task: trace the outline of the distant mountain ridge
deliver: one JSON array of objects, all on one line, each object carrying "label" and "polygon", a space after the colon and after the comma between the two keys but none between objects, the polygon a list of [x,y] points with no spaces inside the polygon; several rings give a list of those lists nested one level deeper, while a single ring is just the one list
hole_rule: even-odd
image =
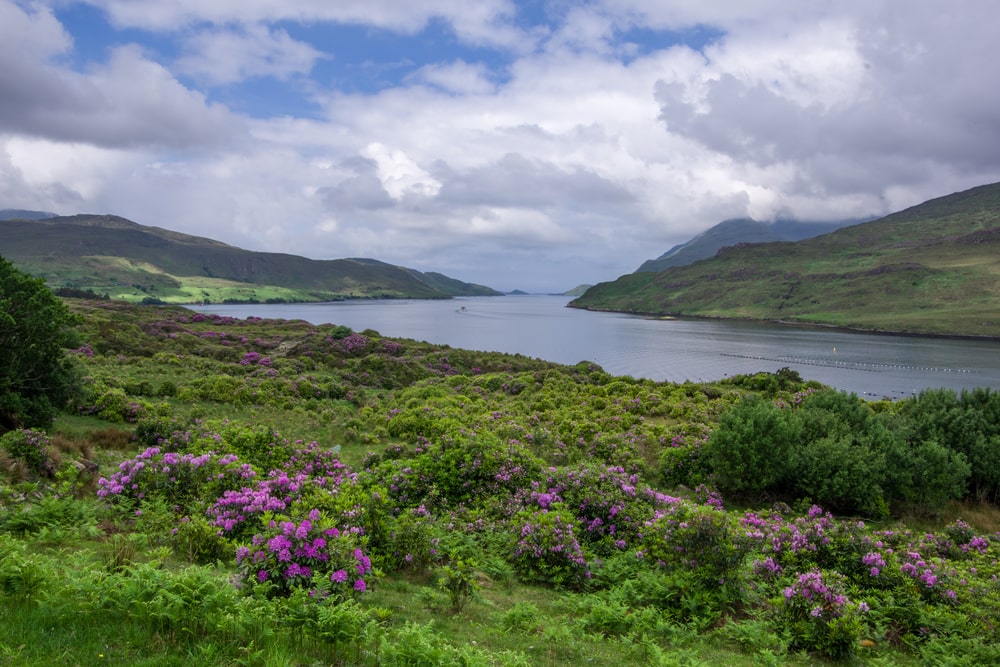
[{"label": "distant mountain ridge", "polygon": [[56,217],[59,214],[48,212],[31,210],[17,209],[0,209],[0,220],[21,219],[42,219]]},{"label": "distant mountain ridge", "polygon": [[0,220],[0,253],[24,270],[43,277],[50,286],[87,289],[132,301],[157,301],[183,303],[205,301],[317,301],[350,298],[449,298],[455,296],[501,295],[495,289],[450,278],[439,273],[427,273],[365,258],[316,260],[289,254],[249,251],[214,240],[142,225],[118,216],[82,214],[44,218]]},{"label": "distant mountain ridge", "polygon": [[782,241],[796,241],[828,233],[861,221],[817,222],[804,222],[788,220],[779,220],[772,223],[761,222],[750,218],[737,218],[723,221],[684,243],[676,245],[658,258],[645,261],[635,272],[658,272],[670,267],[687,265],[699,260],[714,256],[721,248],[746,243],[758,243]]},{"label": "distant mountain ridge", "polygon": [[595,286],[568,305],[579,308],[658,315],[764,320],[825,325],[872,331],[1000,338],[1000,182],[941,197],[873,221],[849,226],[827,234],[795,242],[770,242],[722,248],[715,256],[686,266],[668,268],[658,273],[634,273]]}]

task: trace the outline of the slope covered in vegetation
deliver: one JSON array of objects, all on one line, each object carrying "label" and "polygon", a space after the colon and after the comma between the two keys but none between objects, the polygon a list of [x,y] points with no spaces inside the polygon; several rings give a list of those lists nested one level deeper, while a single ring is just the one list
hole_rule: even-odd
[{"label": "slope covered in vegetation", "polygon": [[1000,336],[1000,323],[996,305],[1000,296],[1000,183],[939,198],[872,222],[851,226],[822,236],[793,243],[768,243],[726,248],[710,259],[656,273],[631,274],[593,287],[569,305],[586,309],[658,314],[793,321],[871,330],[947,335]]},{"label": "slope covered in vegetation", "polygon": [[87,290],[128,301],[178,303],[213,302],[321,301],[348,298],[446,298],[454,296],[488,296],[501,294],[491,288],[459,281],[437,273],[425,273],[370,259],[316,260],[284,253],[252,252],[213,240],[140,224],[112,215],[77,215],[27,220],[0,220],[0,250],[22,270],[44,278],[51,287]]},{"label": "slope covered in vegetation", "polygon": [[87,382],[72,407],[46,431],[13,430],[0,438],[0,603],[8,620],[0,628],[0,646],[17,664],[342,664],[349,665],[810,664],[836,659],[871,664],[987,664],[1000,658],[999,524],[986,501],[997,498],[1000,395],[985,390],[960,396],[942,390],[897,403],[868,403],[805,381],[787,370],[706,384],[669,384],[609,375],[588,362],[566,367],[520,356],[459,350],[330,325],[203,315],[182,309],[73,300],[70,306],[82,317],[81,346],[71,353]]}]

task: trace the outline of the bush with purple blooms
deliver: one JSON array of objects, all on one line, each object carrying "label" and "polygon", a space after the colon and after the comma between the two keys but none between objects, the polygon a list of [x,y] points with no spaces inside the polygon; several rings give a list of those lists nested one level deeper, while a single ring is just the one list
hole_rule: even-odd
[{"label": "bush with purple blooms", "polygon": [[547,509],[526,510],[517,514],[511,522],[511,529],[514,533],[511,563],[522,579],[529,582],[547,583],[562,587],[577,588],[590,578],[590,568],[576,535],[577,521],[570,512],[557,504]]},{"label": "bush with purple blooms", "polygon": [[98,481],[97,496],[113,504],[126,505],[149,499],[161,499],[177,507],[181,513],[187,513],[220,496],[227,490],[241,488],[257,475],[251,466],[240,463],[237,456],[232,454],[220,455],[212,452],[196,455],[191,453],[163,452],[157,447],[150,447],[132,459],[121,461],[117,471],[108,477],[101,477]]},{"label": "bush with purple blooms", "polygon": [[316,442],[294,451],[286,465],[292,472],[284,470],[272,470],[266,478],[256,480],[253,485],[224,491],[207,510],[207,514],[219,531],[231,539],[237,540],[247,537],[259,528],[258,520],[268,513],[282,513],[311,493],[324,490],[329,493],[336,493],[344,480],[354,480],[355,476],[336,458],[335,452],[321,449]]},{"label": "bush with purple blooms", "polygon": [[367,337],[358,333],[352,333],[340,339],[331,339],[331,343],[334,348],[346,356],[362,356],[368,352],[371,346],[371,340]]},{"label": "bush with purple blooms", "polygon": [[344,597],[367,590],[373,573],[371,560],[364,554],[352,532],[343,532],[326,520],[319,510],[313,509],[299,522],[278,516],[269,521],[264,531],[253,536],[249,546],[238,547],[236,558],[243,584],[250,589],[264,590],[268,596],[286,596],[295,588],[311,588],[318,594]]},{"label": "bush with purple blooms", "polygon": [[793,646],[812,651],[816,651],[831,658],[842,658],[851,655],[857,648],[865,630],[862,616],[870,610],[865,602],[853,603],[846,594],[846,578],[837,572],[813,570],[799,575],[791,585],[784,588],[780,605],[780,618],[791,633]]},{"label": "bush with purple blooms", "polygon": [[700,505],[687,501],[678,501],[657,512],[653,519],[647,522],[642,537],[643,555],[667,569],[687,571],[706,584],[723,585],[732,582],[748,553],[747,545],[740,535],[729,515],[713,506]]},{"label": "bush with purple blooms", "polygon": [[3,434],[0,438],[0,447],[12,458],[24,465],[30,474],[51,478],[56,474],[56,465],[51,456],[50,440],[44,432],[27,429],[18,429]]},{"label": "bush with purple blooms", "polygon": [[653,518],[655,512],[664,510],[679,500],[657,491],[642,481],[641,475],[629,472],[620,466],[584,464],[577,466],[550,470],[545,483],[532,482],[527,505],[545,508],[558,501],[574,515],[580,526],[579,537],[601,557],[636,546],[646,522]]}]

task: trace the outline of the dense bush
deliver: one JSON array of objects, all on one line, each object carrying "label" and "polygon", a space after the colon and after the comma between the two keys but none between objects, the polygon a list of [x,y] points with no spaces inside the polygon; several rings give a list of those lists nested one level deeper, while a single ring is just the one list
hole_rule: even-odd
[{"label": "dense bush", "polygon": [[26,429],[10,431],[0,436],[0,446],[10,457],[24,465],[29,473],[36,476],[53,477],[56,471],[56,463],[53,459],[48,436],[43,432]]},{"label": "dense bush", "polygon": [[[959,395],[948,389],[927,390],[902,405],[900,413],[909,418],[913,441],[921,444],[934,443],[962,456],[970,467],[968,479],[969,491],[974,498],[994,501],[1000,500],[1000,393],[983,388],[963,392]],[[939,453],[936,458],[943,458]]]},{"label": "dense bush", "polygon": [[[892,506],[932,513],[940,510],[947,501],[963,497],[970,471],[969,460],[954,439],[920,425],[921,413],[950,414],[954,421],[965,424],[972,418],[939,394],[931,394],[925,407],[909,406],[898,414],[878,411],[854,395],[825,389],[803,396],[793,404],[749,395],[723,416],[707,443],[705,459],[721,492],[755,500],[809,498],[835,511],[878,517],[887,516]],[[966,442],[989,442],[983,426],[976,436],[964,435]],[[989,454],[968,445],[969,452],[981,451],[980,464],[990,466]],[[980,489],[992,488],[984,473],[975,479],[981,482]]]},{"label": "dense bush", "polygon": [[559,505],[547,509],[525,510],[514,516],[511,526],[514,533],[511,559],[518,573],[525,581],[545,583],[563,587],[578,587],[591,576],[586,557],[576,536],[576,519]]},{"label": "dense bush", "polygon": [[366,590],[368,584],[366,580],[372,572],[371,563],[350,533],[343,533],[315,509],[299,522],[279,517],[268,522],[264,531],[253,536],[248,546],[242,546],[237,550],[236,559],[244,586],[262,586],[267,595],[287,596],[296,588],[314,589],[316,594],[342,597]]},{"label": "dense bush", "polygon": [[80,344],[74,327],[79,321],[67,308],[63,302],[50,291],[42,280],[18,271],[7,259],[0,257],[0,431],[21,427],[47,427],[55,415],[78,390],[79,380],[71,359],[63,351]]}]

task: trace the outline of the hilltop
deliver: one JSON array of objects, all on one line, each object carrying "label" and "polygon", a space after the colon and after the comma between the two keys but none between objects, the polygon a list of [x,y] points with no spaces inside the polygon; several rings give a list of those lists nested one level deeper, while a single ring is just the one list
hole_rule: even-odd
[{"label": "hilltop", "polygon": [[1000,337],[1000,184],[992,184],[941,197],[870,222],[850,226],[825,235],[800,241],[750,244],[724,248],[711,258],[656,273],[635,273],[596,286],[568,305],[578,308],[663,315],[766,320],[835,326],[872,331],[943,335]]},{"label": "hilltop", "polygon": [[455,296],[501,295],[498,291],[479,285],[466,283],[438,273],[427,273],[366,258],[316,260],[289,254],[249,251],[214,240],[143,225],[114,215],[75,215],[37,219],[11,219],[0,221],[0,253],[24,271],[43,277],[50,287],[88,290],[129,301],[177,303],[234,301],[239,302],[322,301],[349,298],[447,298]]},{"label": "hilltop", "polygon": [[782,241],[797,241],[831,232],[853,223],[848,221],[832,222],[802,222],[787,220],[779,220],[772,223],[767,223],[748,218],[726,219],[684,243],[676,245],[655,259],[646,260],[635,272],[658,272],[674,266],[685,266],[699,260],[714,256],[721,248],[744,243],[758,243]]}]

